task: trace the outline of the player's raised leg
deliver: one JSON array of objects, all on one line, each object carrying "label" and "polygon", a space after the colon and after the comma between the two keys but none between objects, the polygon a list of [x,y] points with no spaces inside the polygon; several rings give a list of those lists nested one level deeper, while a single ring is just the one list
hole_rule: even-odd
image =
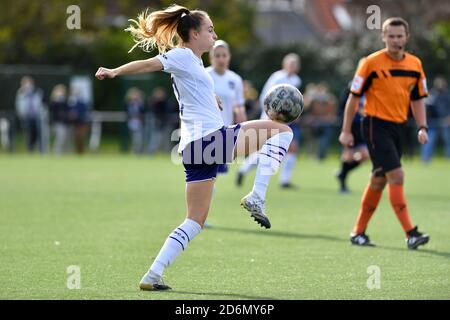
[{"label": "player's raised leg", "polygon": [[265,212],[265,201],[267,189],[271,176],[277,172],[281,162],[286,154],[293,137],[292,131],[287,125],[270,120],[255,120],[242,123],[235,147],[235,156],[246,156],[259,150],[259,155],[257,169],[254,184],[252,191],[241,200],[241,204],[251,215],[257,222],[266,228],[270,228],[271,224]]}]

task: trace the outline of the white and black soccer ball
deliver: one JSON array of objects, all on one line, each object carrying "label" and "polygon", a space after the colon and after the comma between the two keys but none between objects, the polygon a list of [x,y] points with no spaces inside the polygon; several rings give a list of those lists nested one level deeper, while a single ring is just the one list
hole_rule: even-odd
[{"label": "white and black soccer ball", "polygon": [[301,92],[294,86],[287,84],[280,84],[270,88],[264,98],[264,109],[269,118],[275,121],[286,123],[292,122],[300,116],[304,108],[304,101]]}]

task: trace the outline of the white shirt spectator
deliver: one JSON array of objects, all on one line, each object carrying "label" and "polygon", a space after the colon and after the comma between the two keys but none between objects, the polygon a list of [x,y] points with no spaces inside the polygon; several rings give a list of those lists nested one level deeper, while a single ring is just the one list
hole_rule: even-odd
[{"label": "white shirt spectator", "polygon": [[222,117],[224,121],[225,126],[228,126],[234,124],[234,109],[238,106],[244,106],[245,102],[243,92],[243,83],[242,79],[239,75],[234,72],[230,70],[226,70],[224,74],[222,75],[216,72],[212,66],[206,68],[206,69],[214,80],[215,92],[221,99],[223,108],[222,113]]}]

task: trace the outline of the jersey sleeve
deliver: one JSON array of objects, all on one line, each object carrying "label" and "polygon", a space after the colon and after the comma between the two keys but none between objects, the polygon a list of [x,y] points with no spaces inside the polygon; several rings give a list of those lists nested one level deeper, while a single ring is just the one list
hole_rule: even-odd
[{"label": "jersey sleeve", "polygon": [[163,54],[158,55],[157,57],[162,64],[164,72],[180,76],[185,73],[188,67],[187,65],[189,56],[185,49],[175,48]]},{"label": "jersey sleeve", "polygon": [[375,71],[371,71],[369,60],[365,58],[360,64],[356,72],[351,85],[350,91],[353,95],[358,96],[362,96],[366,90],[371,86],[372,78],[377,76]]},{"label": "jersey sleeve", "polygon": [[411,100],[418,100],[428,96],[428,91],[426,81],[426,77],[420,61],[419,60],[420,75],[419,79],[418,79],[416,84],[411,92]]}]

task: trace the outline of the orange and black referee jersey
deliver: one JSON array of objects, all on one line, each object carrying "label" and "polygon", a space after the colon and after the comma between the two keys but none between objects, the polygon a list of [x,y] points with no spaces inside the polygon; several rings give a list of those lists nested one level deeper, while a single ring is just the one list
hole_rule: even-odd
[{"label": "orange and black referee jersey", "polygon": [[428,95],[425,76],[420,59],[412,54],[406,53],[404,58],[399,61],[393,60],[387,53],[385,48],[368,56],[361,64],[356,73],[351,86],[351,93],[357,96],[365,95],[366,99],[364,106],[364,115],[396,123],[404,123],[407,119],[411,99],[412,100],[418,100]]}]

